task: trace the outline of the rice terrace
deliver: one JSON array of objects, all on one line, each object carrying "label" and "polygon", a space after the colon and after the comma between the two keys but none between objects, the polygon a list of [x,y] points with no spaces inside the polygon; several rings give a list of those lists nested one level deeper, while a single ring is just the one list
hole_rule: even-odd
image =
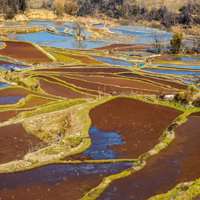
[{"label": "rice terrace", "polygon": [[176,6],[172,1],[130,0],[108,0],[104,1],[84,0],[16,0],[12,1],[0,0],[2,7],[0,11],[0,200],[200,200],[200,0],[177,1]]}]

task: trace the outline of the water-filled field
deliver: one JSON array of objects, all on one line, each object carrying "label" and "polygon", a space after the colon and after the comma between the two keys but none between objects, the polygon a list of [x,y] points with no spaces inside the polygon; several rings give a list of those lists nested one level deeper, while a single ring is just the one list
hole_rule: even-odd
[{"label": "water-filled field", "polygon": [[[167,48],[173,33],[162,30],[138,26],[132,26],[97,24],[81,24],[81,31],[85,37],[80,40],[74,35],[78,22],[60,22],[35,20],[26,23],[23,27],[41,27],[41,31],[30,33],[12,33],[8,35],[13,40],[5,40],[0,51],[0,200],[26,200],[59,200],[63,199],[78,200],[93,200],[97,199],[108,200],[116,200],[124,198],[126,200],[176,200],[181,199],[190,200],[197,199],[200,195],[199,180],[200,176],[199,165],[199,112],[198,91],[200,71],[200,57],[196,55],[174,55],[166,53],[155,54],[154,42],[157,38]],[[8,27],[20,26],[20,23],[6,23]],[[192,102],[196,97],[198,101]],[[185,97],[181,102],[180,97]],[[189,103],[185,103],[188,97]]]}]

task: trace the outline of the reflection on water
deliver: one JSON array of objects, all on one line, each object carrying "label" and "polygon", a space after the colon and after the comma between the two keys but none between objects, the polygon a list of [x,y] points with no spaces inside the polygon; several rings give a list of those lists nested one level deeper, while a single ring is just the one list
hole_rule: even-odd
[{"label": "reflection on water", "polygon": [[195,71],[191,71],[175,70],[159,69],[144,69],[144,71],[158,73],[162,74],[177,75],[181,75],[196,76],[200,76],[200,71],[194,72]]},{"label": "reflection on water", "polygon": [[[91,34],[93,34],[86,30],[88,29],[83,28],[84,35],[86,36],[86,40],[85,41],[81,41],[81,43],[77,43],[74,37],[71,36],[66,34],[63,34],[65,28],[72,29],[74,29],[75,25],[76,24],[72,22],[58,23],[51,21],[41,21],[35,20],[30,22],[29,21],[28,26],[36,26],[51,27],[55,27],[57,31],[58,30],[60,34],[58,35],[53,34],[46,32],[37,33],[17,34],[16,38],[17,40],[21,40],[33,42],[43,45],[46,45],[56,47],[74,49],[88,49],[102,47],[110,44],[119,43],[119,41],[103,40],[91,41],[88,39]],[[171,34],[167,32],[158,30],[159,29],[148,28],[140,26],[118,26],[120,27],[109,28],[112,32],[126,36],[128,35],[135,36],[135,40],[131,43],[142,43],[147,44],[151,43],[155,41],[155,34],[162,42],[166,42],[170,40],[171,36]],[[95,25],[95,27],[100,29],[104,27],[104,24],[99,24]]]},{"label": "reflection on water", "polygon": [[18,101],[24,97],[20,96],[1,96],[0,99],[0,103],[1,105],[6,104],[14,104],[18,102]]},{"label": "reflection on water", "polygon": [[72,178],[76,179],[76,177],[80,177],[83,178],[90,175],[105,175],[114,174],[126,169],[132,167],[132,163],[113,163],[109,164],[58,164],[50,165],[29,171],[16,173],[6,174],[1,174],[0,176],[0,180],[4,180],[0,182],[0,190],[4,188],[13,188],[21,186],[26,186],[35,184],[36,185],[47,184],[52,185],[50,184],[55,184],[59,182],[61,182],[68,178]]},{"label": "reflection on water", "polygon": [[0,82],[0,88],[4,88],[9,86],[9,84],[2,82]]},{"label": "reflection on water", "polygon": [[170,64],[153,64],[153,66],[163,67],[174,68],[190,69],[196,70],[200,70],[200,65],[184,65]]},{"label": "reflection on water", "polygon": [[0,69],[3,70],[19,70],[27,68],[27,66],[22,65],[18,64],[8,63],[6,64],[0,64]]},{"label": "reflection on water", "polygon": [[19,40],[28,41],[42,45],[47,46],[57,47],[60,48],[79,49],[86,49],[102,47],[109,44],[108,42],[102,41],[90,41],[92,40],[77,41],[73,36],[65,35],[59,35],[53,34],[46,32],[37,32],[39,33],[20,34],[17,35],[16,39]]},{"label": "reflection on water", "polygon": [[135,64],[133,64],[127,61],[123,60],[117,59],[106,57],[99,57],[98,56],[94,57],[96,60],[102,62],[117,66],[120,66],[131,67]]},{"label": "reflection on water", "polygon": [[111,31],[125,35],[135,36],[135,38],[134,43],[141,44],[150,44],[155,42],[155,38],[162,42],[169,42],[172,36],[172,34],[168,32],[159,30],[159,29],[150,28],[139,26],[118,26],[120,27],[111,28]]},{"label": "reflection on water", "polygon": [[178,59],[176,60],[179,60],[185,62],[195,62],[200,61],[200,57],[194,56],[180,56],[176,58]]},{"label": "reflection on water", "polygon": [[91,137],[92,143],[91,147],[86,151],[85,150],[84,154],[92,159],[114,159],[118,157],[116,152],[112,150],[112,146],[115,145],[120,145],[124,144],[124,142],[119,134],[115,132],[105,132],[96,128],[97,127],[92,127],[89,132]]}]

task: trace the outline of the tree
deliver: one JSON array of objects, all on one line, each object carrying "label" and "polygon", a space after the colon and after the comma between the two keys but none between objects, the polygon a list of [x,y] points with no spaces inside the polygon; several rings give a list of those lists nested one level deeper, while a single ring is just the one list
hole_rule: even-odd
[{"label": "tree", "polygon": [[60,17],[64,15],[64,5],[58,2],[59,3],[55,3],[54,6],[54,8],[56,15]]},{"label": "tree", "polygon": [[180,52],[181,47],[182,45],[183,35],[180,33],[175,33],[172,38],[170,42],[171,46],[171,52],[175,54]]}]

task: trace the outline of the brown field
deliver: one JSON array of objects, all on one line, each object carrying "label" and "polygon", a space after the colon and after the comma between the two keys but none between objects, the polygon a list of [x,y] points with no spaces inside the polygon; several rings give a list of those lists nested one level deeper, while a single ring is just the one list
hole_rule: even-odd
[{"label": "brown field", "polygon": [[47,55],[46,55],[31,44],[30,43],[22,42],[16,42],[8,41],[4,43],[6,43],[6,47],[5,48],[0,50],[0,55],[8,56],[9,57],[20,60],[33,63],[47,62],[51,62]]},{"label": "brown field", "polygon": [[43,98],[38,96],[34,96],[34,98],[33,96],[30,100],[29,99],[23,107],[24,108],[29,108],[42,105],[51,102],[49,101],[53,101],[46,98]]},{"label": "brown field", "polygon": [[28,95],[29,94],[31,93],[29,91],[22,88],[12,87],[13,88],[0,89],[0,97],[11,96],[20,96],[24,97]]},{"label": "brown field", "polygon": [[200,153],[200,142],[199,138],[200,118],[199,116],[191,116],[187,123],[178,128],[176,132],[176,138],[172,144],[164,151],[149,160],[145,168],[129,177],[113,182],[103,195],[98,199],[105,199],[116,200],[121,199],[122,195],[127,200],[142,200],[147,199],[152,196],[157,194],[164,193],[176,186],[178,183],[190,181],[200,177],[200,161],[199,157]]},{"label": "brown field", "polygon": [[152,45],[142,44],[143,45],[131,44],[113,44],[108,46],[97,48],[97,50],[105,50],[120,51],[144,51],[152,47]]},{"label": "brown field", "polygon": [[89,176],[80,177],[80,178],[67,177],[67,178],[63,177],[64,180],[60,183],[55,184],[57,185],[39,183],[38,185],[34,184],[29,186],[30,182],[27,183],[27,186],[19,187],[8,189],[0,189],[0,197],[4,200],[10,200],[10,196],[15,197],[12,199],[19,200],[28,200],[26,199],[33,200],[60,200],[62,199],[77,200],[82,197],[85,191],[87,191],[96,186],[100,183],[101,180],[102,179],[96,176],[89,175]]},{"label": "brown field", "polygon": [[73,78],[73,77],[78,79],[80,80],[84,80],[88,81],[92,83],[102,83],[106,85],[110,85],[124,87],[129,87],[134,89],[136,88],[144,90],[144,89],[151,90],[166,90],[163,84],[163,87],[156,85],[156,82],[155,85],[151,84],[147,82],[142,81],[144,80],[138,81],[138,79],[134,80],[130,80],[123,78],[125,79],[118,77],[113,77],[95,76],[86,76],[80,77],[82,76],[76,76],[76,78],[73,74],[71,77]]},{"label": "brown field", "polygon": [[43,90],[49,94],[62,97],[67,98],[81,98],[90,96],[86,94],[82,94],[72,90],[73,89],[68,88],[65,86],[61,85],[57,83],[55,82],[57,81],[51,82],[47,81],[44,79],[40,79],[40,86]]},{"label": "brown field", "polygon": [[96,61],[96,60],[91,58],[88,56],[80,55],[70,54],[69,56],[74,59],[81,61],[81,63],[86,64],[94,64],[92,65],[97,64],[102,64],[100,62]]},{"label": "brown field", "polygon": [[69,68],[65,67],[67,68],[62,68],[46,69],[39,69],[34,71],[39,72],[48,72],[46,73],[51,72],[70,73],[118,73],[127,72],[131,72],[130,70],[122,68],[116,68],[108,67],[110,68],[102,67],[87,67],[73,68]]},{"label": "brown field", "polygon": [[157,143],[159,138],[162,134],[165,128],[167,128],[170,124],[180,113],[180,112],[169,108],[150,104],[139,101],[126,98],[118,98],[116,99],[101,105],[97,107],[90,112],[90,116],[92,120],[92,125],[102,130],[107,131],[114,131],[120,133],[123,139],[126,143],[122,145],[114,147],[116,151],[120,152],[120,156],[124,157],[135,158],[149,150]]},{"label": "brown field", "polygon": [[[98,83],[85,81],[72,78],[66,77],[60,77],[60,79],[71,84],[73,84],[78,87],[86,88],[87,89],[99,91],[104,93],[107,94],[117,95],[122,94],[139,93],[153,94],[160,93],[161,89],[162,91],[161,87],[159,92],[159,90],[155,90],[155,88],[151,87],[152,88],[147,90],[139,88],[124,87],[118,86],[108,85],[102,82],[103,83]],[[140,84],[137,85],[140,86]]]},{"label": "brown field", "polygon": [[5,163],[14,160],[23,158],[24,155],[33,147],[41,143],[41,141],[35,137],[26,133],[24,129],[21,124],[13,124],[15,125],[10,125],[5,127],[1,127],[0,130],[0,163]]},{"label": "brown field", "polygon": [[123,77],[131,78],[135,79],[136,78],[148,80],[159,83],[170,86],[171,87],[173,87],[179,89],[186,89],[187,87],[187,86],[180,83],[174,82],[172,81],[174,80],[167,80],[160,78],[152,77],[148,76],[144,76],[131,73],[121,73],[123,74],[118,74]]},{"label": "brown field", "polygon": [[2,122],[6,121],[15,116],[20,112],[17,111],[2,111],[4,112],[0,112],[0,122]]},{"label": "brown field", "polygon": [[[83,196],[86,191],[88,191],[99,184],[103,178],[111,173],[116,173],[115,169],[112,169],[112,166],[103,165],[104,169],[106,167],[107,170],[99,168],[99,165],[89,165],[85,166],[84,164],[76,165],[66,165],[56,164],[42,167],[32,170],[24,172],[8,174],[0,174],[0,179],[5,181],[0,182],[0,197],[4,200],[10,200],[10,198],[17,200],[65,200],[78,200]],[[117,171],[120,171],[126,168],[126,166],[118,167]]]}]

